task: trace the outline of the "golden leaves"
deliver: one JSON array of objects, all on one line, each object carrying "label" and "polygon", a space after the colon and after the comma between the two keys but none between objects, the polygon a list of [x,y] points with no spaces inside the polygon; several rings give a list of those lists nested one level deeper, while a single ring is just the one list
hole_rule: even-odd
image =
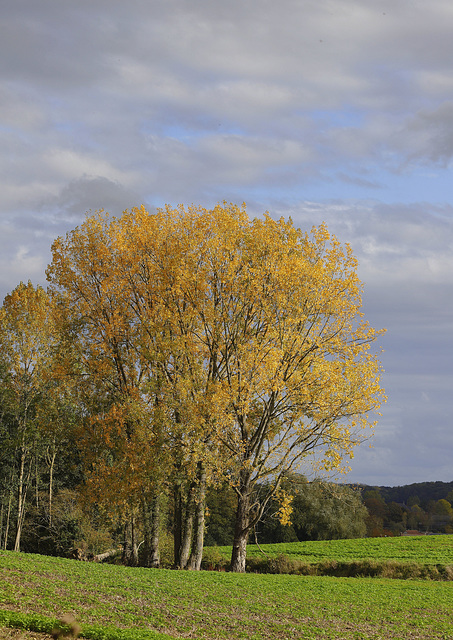
[{"label": "golden leaves", "polygon": [[267,468],[279,471],[318,446],[325,451],[325,464],[337,466],[357,442],[354,431],[372,425],[365,416],[385,399],[379,385],[380,364],[369,348],[380,333],[363,321],[360,313],[362,284],[356,275],[357,262],[349,246],[341,244],[323,224],[304,234],[289,221],[272,219],[268,213],[261,219],[249,219],[245,208],[223,202],[210,210],[199,207],[166,207],[151,215],[141,206],[116,219],[101,211],[87,219],[80,227],[53,244],[53,260],[47,272],[53,293],[64,292],[68,318],[78,338],[83,366],[101,386],[108,383],[117,403],[133,396],[140,399],[141,425],[145,418],[160,423],[165,442],[184,442],[186,463],[204,455],[218,464],[222,449],[250,465],[256,464],[262,477]]},{"label": "golden leaves", "polygon": [[36,372],[36,377],[41,374],[49,356],[49,352],[56,339],[51,306],[48,296],[42,287],[34,287],[30,281],[26,284],[21,283],[9,294],[5,298],[3,305],[0,309],[0,350],[3,358],[18,384],[27,380],[31,383],[33,376]]}]

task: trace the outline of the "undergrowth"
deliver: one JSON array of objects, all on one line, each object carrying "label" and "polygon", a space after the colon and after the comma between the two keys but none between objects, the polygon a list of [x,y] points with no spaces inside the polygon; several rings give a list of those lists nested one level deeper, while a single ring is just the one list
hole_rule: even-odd
[{"label": "undergrowth", "polygon": [[414,562],[405,562],[370,560],[346,561],[328,560],[316,563],[310,563],[292,558],[284,554],[280,554],[276,557],[270,558],[250,558],[247,562],[247,571],[256,573],[289,574],[311,576],[356,577],[374,577],[400,579],[444,580],[448,581],[453,580],[453,565],[425,565]]}]

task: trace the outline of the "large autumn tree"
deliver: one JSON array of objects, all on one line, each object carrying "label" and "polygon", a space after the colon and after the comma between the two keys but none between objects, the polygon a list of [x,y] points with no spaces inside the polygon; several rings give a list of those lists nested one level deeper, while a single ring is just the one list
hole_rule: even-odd
[{"label": "large autumn tree", "polygon": [[117,220],[100,211],[64,238],[57,239],[52,247],[53,260],[47,271],[52,293],[61,314],[61,328],[68,345],[67,367],[72,377],[79,378],[88,413],[78,442],[84,452],[87,474],[87,488],[94,500],[132,517],[140,510],[148,565],[158,565],[158,525],[159,495],[171,484],[174,494],[175,565],[179,567],[200,568],[203,544],[205,488],[208,477],[206,461],[208,448],[204,423],[206,390],[203,386],[203,364],[193,343],[190,314],[178,319],[174,311],[181,298],[175,279],[183,272],[181,255],[184,245],[168,248],[174,229],[173,221],[167,214],[151,216],[143,210],[135,210]]},{"label": "large autumn tree", "polygon": [[[151,450],[158,443],[171,456],[174,485],[185,488],[184,495],[175,493],[175,505],[184,499],[188,507],[175,538],[182,538],[181,528],[190,531],[195,517],[195,547],[198,552],[202,541],[205,483],[210,480],[224,476],[235,490],[238,499],[232,560],[233,571],[245,571],[247,535],[262,515],[268,501],[279,493],[282,477],[299,464],[319,465],[326,469],[339,469],[363,438],[363,431],[374,424],[368,413],[378,408],[384,397],[379,385],[380,365],[370,346],[379,334],[361,318],[361,284],[356,274],[357,263],[348,245],[341,245],[322,224],[307,234],[295,228],[290,220],[250,219],[244,207],[224,204],[210,210],[194,207],[165,208],[151,215],[143,208],[126,212],[119,220],[100,214],[87,220],[82,229],[55,243],[49,277],[74,308],[84,304],[86,311],[77,314],[99,367],[123,373],[116,357],[122,352],[133,382],[127,388],[134,391],[135,404],[147,398]],[[77,263],[77,270],[85,258],[80,288],[74,287],[67,265]],[[254,489],[266,479],[267,493]],[[92,323],[93,311],[99,308],[96,328]],[[86,242],[94,246],[86,260]]]},{"label": "large autumn tree", "polygon": [[[238,500],[231,569],[244,572],[248,532],[261,517],[268,500],[278,492],[282,478],[299,463],[319,464],[325,469],[340,469],[344,458],[352,457],[354,448],[363,438],[363,431],[371,426],[369,412],[378,408],[384,396],[379,384],[380,366],[377,357],[368,350],[378,334],[361,316],[361,283],[356,273],[357,263],[349,246],[340,244],[322,225],[308,234],[295,229],[291,221],[276,221],[267,215],[262,219],[249,220],[244,208],[224,204],[210,211],[192,208],[166,212],[174,227],[167,249],[184,245],[180,262],[173,266],[177,292],[172,294],[176,336],[180,325],[191,351],[202,354],[204,385],[212,391],[210,412],[205,421],[210,439],[223,447],[225,472],[237,494]],[[270,478],[268,494],[256,501],[255,486]]]}]

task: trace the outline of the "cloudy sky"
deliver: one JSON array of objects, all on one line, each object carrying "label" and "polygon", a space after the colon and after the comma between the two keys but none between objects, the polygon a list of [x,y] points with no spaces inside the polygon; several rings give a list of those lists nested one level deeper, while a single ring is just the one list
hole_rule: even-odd
[{"label": "cloudy sky", "polygon": [[150,207],[193,203],[209,207],[220,201],[246,202],[251,215],[289,216],[304,230],[324,220],[341,241],[350,243],[360,262],[359,274],[365,284],[364,311],[373,326],[388,328],[381,341],[388,399],[371,448],[358,448],[348,481],[395,485],[434,480],[453,481],[453,290],[453,3],[449,0],[187,0],[2,0],[0,26],[0,298],[23,280],[44,284],[52,239],[79,225],[87,211],[103,207],[113,214],[142,203]]}]

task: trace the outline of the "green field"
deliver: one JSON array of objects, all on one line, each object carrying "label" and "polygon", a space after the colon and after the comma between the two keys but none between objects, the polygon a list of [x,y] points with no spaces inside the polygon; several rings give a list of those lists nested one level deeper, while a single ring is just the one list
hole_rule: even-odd
[{"label": "green field", "polygon": [[[82,626],[83,635],[97,640],[135,640],[159,638],[282,640],[287,639],[328,639],[332,640],[453,639],[453,582],[364,578],[342,578],[284,575],[236,574],[220,572],[183,572],[168,570],[137,569],[10,552],[0,552],[0,626],[20,626],[49,632],[56,618],[71,612]],[[445,537],[436,537],[440,548],[429,557],[438,559]],[[392,539],[384,539],[381,544],[397,549]],[[350,541],[343,541],[346,548]]]},{"label": "green field", "polygon": [[[260,545],[267,555],[275,557],[280,554],[284,554],[292,558],[311,563],[327,560],[346,561],[354,561],[370,559],[377,560],[392,560],[400,562],[416,562],[422,564],[453,564],[453,535],[445,535],[441,536],[406,536],[383,538],[369,538],[345,540],[336,540]],[[247,552],[248,558],[259,557],[263,555],[259,548],[255,545],[249,545]],[[231,553],[231,547],[218,547],[224,557],[229,557]]]},{"label": "green field", "polygon": [[[323,541],[264,545],[248,545],[247,571],[253,573],[280,573],[313,576],[360,577],[373,577],[410,579],[453,580],[453,535],[438,536],[397,537]],[[232,547],[211,547],[205,549],[203,567],[210,569],[228,568]]]}]

